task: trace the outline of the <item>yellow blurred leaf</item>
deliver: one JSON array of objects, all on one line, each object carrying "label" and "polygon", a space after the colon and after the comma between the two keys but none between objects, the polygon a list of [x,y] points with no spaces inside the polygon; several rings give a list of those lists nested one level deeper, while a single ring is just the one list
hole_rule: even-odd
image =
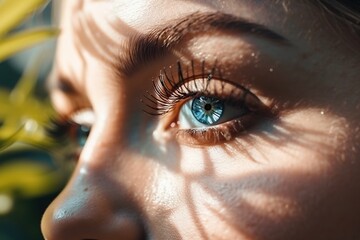
[{"label": "yellow blurred leaf", "polygon": [[29,14],[42,6],[49,1],[46,0],[0,0],[0,14],[1,18],[0,31],[0,37],[4,35],[26,18]]},{"label": "yellow blurred leaf", "polygon": [[43,29],[35,29],[22,32],[8,37],[0,40],[0,61],[1,61],[13,54],[28,47],[33,45],[44,41],[52,37],[56,36],[59,32],[57,29],[41,28]]},{"label": "yellow blurred leaf", "polygon": [[22,129],[23,128],[20,128],[14,132],[12,132],[10,136],[8,136],[4,137],[4,133],[2,132],[1,131],[0,138],[0,151],[10,146],[17,141],[17,136],[18,136]]},{"label": "yellow blurred leaf", "polygon": [[40,56],[32,61],[27,68],[16,86],[11,92],[0,89],[0,119],[1,123],[0,134],[0,151],[9,147],[16,142],[21,142],[30,144],[34,146],[45,148],[50,148],[58,143],[48,134],[48,130],[51,125],[51,119],[55,117],[55,112],[48,100],[38,99],[33,91],[41,66],[46,59]]},{"label": "yellow blurred leaf", "polygon": [[32,162],[27,159],[22,160],[17,158],[17,161],[12,162],[4,164],[0,167],[0,192],[9,192],[14,191],[24,197],[34,197],[39,196],[50,193],[57,190],[57,188],[64,179],[64,172],[51,170],[50,171],[49,167],[43,164],[35,162]]}]

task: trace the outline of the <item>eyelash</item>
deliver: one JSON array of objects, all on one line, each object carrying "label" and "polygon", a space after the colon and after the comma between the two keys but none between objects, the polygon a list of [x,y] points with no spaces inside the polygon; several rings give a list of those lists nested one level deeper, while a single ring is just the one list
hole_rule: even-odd
[{"label": "eyelash", "polygon": [[[191,61],[189,72],[189,67],[186,68],[186,76],[184,76],[184,71],[181,63],[178,61],[176,66],[177,70],[177,77],[174,76],[172,71],[168,72],[171,67],[168,69],[164,68],[156,80],[152,80],[153,90],[153,94],[146,90],[145,100],[141,99],[141,100],[147,108],[143,111],[153,116],[154,115],[161,116],[173,111],[176,106],[187,99],[201,95],[204,95],[210,97],[216,97],[225,102],[231,102],[238,101],[239,96],[225,95],[223,93],[225,84],[230,82],[223,78],[220,70],[216,67],[216,63],[207,73],[205,62],[201,62],[201,70],[200,74],[196,74],[196,69],[194,61]],[[209,84],[212,79],[215,79],[222,82],[222,87],[213,93],[210,93],[208,89]],[[251,92],[247,89],[237,84],[236,87],[242,90],[245,95]],[[190,89],[189,85],[191,82],[200,79],[201,82],[192,86],[196,89]],[[233,82],[231,85],[235,85]],[[200,86],[206,86],[205,88]]]},{"label": "eyelash", "polygon": [[[179,110],[183,103],[190,99],[200,96],[213,97],[219,99],[225,104],[229,104],[235,106],[240,106],[247,113],[234,119],[204,128],[178,129],[175,133],[177,140],[185,144],[198,145],[210,145],[232,140],[240,134],[245,132],[249,127],[257,124],[261,118],[274,116],[272,109],[264,105],[251,91],[240,85],[234,83],[223,78],[220,70],[214,64],[212,68],[208,69],[203,61],[200,66],[200,74],[196,74],[197,70],[194,61],[184,71],[181,63],[178,61],[176,66],[177,76],[174,77],[171,67],[163,69],[157,79],[152,81],[153,89],[151,94],[148,90],[143,101],[147,109],[143,110],[149,114],[160,116],[170,113],[170,118],[167,118],[173,129],[174,119],[178,117]],[[72,120],[57,119],[52,121],[47,130],[48,135],[56,141],[64,143],[69,143],[79,149],[84,145],[82,139],[86,139],[90,129],[83,131],[84,125]],[[231,86],[232,91],[225,90],[225,86]]]},{"label": "eyelash", "polygon": [[[196,74],[197,70],[193,60],[188,68],[187,66],[185,73],[179,60],[176,65],[177,77],[174,76],[171,68],[164,68],[157,79],[152,81],[153,87],[153,93],[147,92],[144,103],[147,108],[143,110],[148,114],[160,116],[168,114],[172,115],[170,122],[174,122],[174,112],[179,112],[178,110],[186,100],[200,96],[214,97],[226,103],[236,106],[240,104],[247,109],[248,114],[240,117],[242,119],[234,119],[220,124],[198,129],[177,129],[175,135],[178,141],[185,144],[198,145],[213,145],[232,140],[240,134],[245,132],[249,128],[257,124],[259,120],[265,117],[275,117],[271,107],[266,106],[248,89],[223,78],[220,69],[215,65],[209,70],[207,70],[204,60],[201,64],[200,69],[200,74]],[[220,87],[216,87],[214,92],[208,89],[211,81],[215,81],[215,86],[220,84]],[[229,93],[224,90],[226,85],[231,85],[235,90]],[[257,108],[250,109],[255,106]]]},{"label": "eyelash", "polygon": [[48,125],[45,130],[47,135],[49,136],[52,141],[56,142],[58,146],[62,146],[63,150],[64,148],[69,149],[70,155],[74,154],[73,158],[75,158],[80,152],[85,143],[86,140],[91,130],[91,127],[88,127],[75,122],[75,121],[64,119],[59,117],[52,119]]}]

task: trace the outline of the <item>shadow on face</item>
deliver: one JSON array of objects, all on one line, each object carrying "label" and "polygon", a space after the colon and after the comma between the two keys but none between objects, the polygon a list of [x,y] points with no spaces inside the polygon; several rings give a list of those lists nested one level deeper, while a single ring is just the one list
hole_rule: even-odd
[{"label": "shadow on face", "polygon": [[[79,2],[72,10],[82,12],[71,17],[71,28],[65,29],[59,43],[57,71],[72,83],[76,95],[87,99],[86,106],[79,104],[75,108],[92,107],[98,117],[69,184],[49,208],[43,218],[42,227],[45,239],[256,239],[355,239],[359,237],[358,225],[360,216],[359,193],[358,132],[351,109],[339,101],[327,101],[332,94],[319,90],[322,85],[318,74],[301,73],[307,66],[293,66],[286,74],[297,68],[287,79],[294,79],[292,83],[278,88],[270,81],[261,86],[256,80],[257,75],[263,82],[269,71],[260,74],[270,61],[249,61],[241,66],[227,67],[223,77],[243,81],[265,100],[264,106],[277,96],[266,95],[290,96],[278,105],[280,114],[262,118],[260,123],[231,136],[229,141],[216,142],[211,144],[195,144],[205,139],[188,140],[200,134],[186,135],[187,144],[181,144],[166,124],[173,123],[163,116],[155,117],[144,113],[143,104],[139,101],[153,85],[150,79],[159,80],[154,69],[168,68],[179,60],[191,63],[195,55],[186,44],[180,45],[184,49],[169,51],[163,45],[162,38],[129,49],[129,41],[142,38],[150,40],[138,29],[117,18],[112,22],[105,18],[94,17],[93,12],[80,11],[84,6]],[[224,61],[221,57],[208,60],[209,66],[202,70],[207,73],[212,70],[212,63]],[[237,51],[229,47],[219,50],[213,47],[213,55]],[[230,46],[246,46],[251,43],[251,38],[241,37],[241,44],[234,44]],[[64,61],[64,49],[70,49],[69,61]],[[250,58],[254,52],[244,50],[244,56]],[[274,81],[285,73],[267,78]],[[299,89],[305,85],[309,90]],[[136,53],[145,53],[135,58]],[[122,56],[131,55],[128,60]],[[180,105],[172,109],[179,110]],[[116,78],[116,83],[109,81]],[[156,89],[147,94],[154,94]]]}]

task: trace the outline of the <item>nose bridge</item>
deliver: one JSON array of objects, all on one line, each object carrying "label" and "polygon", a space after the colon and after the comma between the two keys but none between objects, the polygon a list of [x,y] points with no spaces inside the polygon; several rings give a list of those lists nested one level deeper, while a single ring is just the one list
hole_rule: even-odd
[{"label": "nose bridge", "polygon": [[72,177],[66,187],[48,208],[43,217],[42,224],[42,230],[46,240],[81,240],[90,239],[94,240],[145,239],[144,222],[141,221],[141,203],[138,197],[140,189],[136,176],[144,161],[129,151],[128,140],[121,119],[122,113],[109,118],[107,114],[100,115],[92,129],[91,133],[83,150]]},{"label": "nose bridge", "polygon": [[72,178],[66,187],[63,191],[48,208],[43,217],[42,224],[42,230],[46,239],[51,240],[61,240],[65,239],[69,240],[96,239],[100,240],[123,239],[144,239],[144,231],[143,224],[140,220],[136,205],[131,197],[131,193],[127,192],[126,187],[122,187],[120,182],[115,182],[109,177],[98,173],[89,168],[86,172],[81,166],[78,166],[74,173]]}]

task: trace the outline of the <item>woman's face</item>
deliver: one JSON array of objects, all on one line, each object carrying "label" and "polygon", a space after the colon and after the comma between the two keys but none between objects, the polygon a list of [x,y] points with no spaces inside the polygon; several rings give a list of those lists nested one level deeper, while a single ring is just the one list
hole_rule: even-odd
[{"label": "woman's face", "polygon": [[68,185],[47,210],[43,218],[42,229],[46,240],[120,239],[360,239],[360,166],[359,155],[360,117],[359,46],[352,42],[346,31],[336,31],[332,21],[310,1],[190,0],[80,0],[66,0],[62,6],[61,31],[54,70],[50,82],[54,106],[60,114],[80,124],[91,122],[93,128],[77,161],[77,166]]}]

